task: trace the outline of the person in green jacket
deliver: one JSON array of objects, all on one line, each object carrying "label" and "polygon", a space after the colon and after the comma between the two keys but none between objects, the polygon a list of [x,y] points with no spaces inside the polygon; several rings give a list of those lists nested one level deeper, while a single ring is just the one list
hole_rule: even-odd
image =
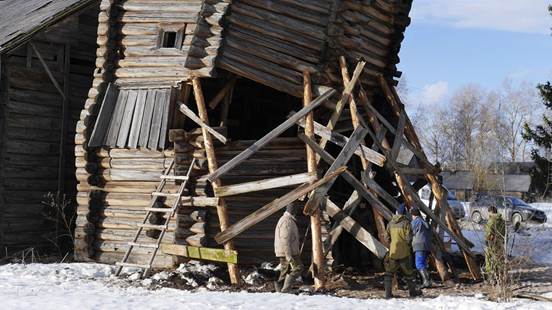
[{"label": "person in green jacket", "polygon": [[505,222],[501,214],[497,213],[497,209],[495,205],[491,205],[488,210],[489,214],[489,218],[485,227],[485,239],[486,243],[485,256],[485,270],[487,281],[493,283],[499,274],[503,266],[505,257],[505,249],[506,227]]},{"label": "person in green jacket", "polygon": [[385,296],[386,299],[392,298],[392,276],[400,270],[407,281],[409,293],[410,297],[420,296],[421,292],[415,287],[415,272],[412,266],[411,253],[412,230],[410,221],[406,218],[406,208],[404,204],[401,205],[387,226],[387,237],[390,248],[384,260],[385,274],[384,278]]}]

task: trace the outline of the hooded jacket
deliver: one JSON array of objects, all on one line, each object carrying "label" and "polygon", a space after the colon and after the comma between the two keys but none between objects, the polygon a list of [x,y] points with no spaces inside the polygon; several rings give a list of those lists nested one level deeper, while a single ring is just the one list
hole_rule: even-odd
[{"label": "hooded jacket", "polygon": [[293,215],[286,211],[283,215],[279,220],[276,227],[275,232],[275,239],[274,243],[275,253],[276,257],[285,257],[289,261],[292,257],[300,254],[300,238],[296,221],[295,217]]},{"label": "hooded jacket", "polygon": [[431,236],[432,238],[430,227],[428,223],[422,218],[418,216],[412,222],[412,228],[413,234],[412,247],[414,252],[421,251],[431,251]]},{"label": "hooded jacket", "polygon": [[389,242],[390,242],[389,257],[391,259],[398,260],[406,258],[411,255],[410,245],[412,237],[411,225],[408,219],[403,215],[394,215],[390,222],[388,223],[387,228],[388,235],[390,239]]}]

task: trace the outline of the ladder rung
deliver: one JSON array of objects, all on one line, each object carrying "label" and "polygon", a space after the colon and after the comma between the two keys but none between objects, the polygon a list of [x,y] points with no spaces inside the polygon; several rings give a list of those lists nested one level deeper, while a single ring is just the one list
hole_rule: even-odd
[{"label": "ladder rung", "polygon": [[163,225],[145,224],[138,224],[137,226],[142,228],[151,229],[160,230],[164,230],[165,228],[165,226]]},{"label": "ladder rung", "polygon": [[132,267],[146,269],[150,268],[150,266],[146,265],[136,264],[132,263],[120,262],[116,262],[116,265],[122,267]]},{"label": "ladder rung", "polygon": [[167,175],[161,175],[161,179],[178,180],[188,180],[188,177],[184,176]]},{"label": "ladder rung", "polygon": [[145,211],[155,212],[164,213],[168,213],[172,212],[172,209],[170,208],[145,208]]},{"label": "ladder rung", "polygon": [[132,242],[128,242],[128,245],[131,246],[139,247],[144,248],[151,248],[155,249],[160,247],[156,244],[150,244],[140,243]]},{"label": "ladder rung", "polygon": [[180,197],[181,195],[177,193],[169,193],[157,192],[153,192],[152,194],[153,196],[170,197]]}]

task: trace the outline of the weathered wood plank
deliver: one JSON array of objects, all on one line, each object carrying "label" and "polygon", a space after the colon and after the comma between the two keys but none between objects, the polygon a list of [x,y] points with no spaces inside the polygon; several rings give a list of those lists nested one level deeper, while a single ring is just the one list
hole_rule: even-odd
[{"label": "weathered wood plank", "polygon": [[144,113],[140,131],[139,146],[142,147],[148,147],[150,129],[152,120],[155,103],[156,98],[157,90],[148,90],[147,96],[144,109]]},{"label": "weathered wood plank", "polygon": [[124,111],[123,117],[119,131],[116,146],[123,149],[126,145],[134,112],[136,101],[138,94],[137,90],[128,90],[128,96]]},{"label": "weathered wood plank", "polygon": [[287,176],[255,181],[232,185],[223,186],[216,189],[214,194],[218,197],[222,197],[231,196],[247,193],[282,187],[291,186],[315,181],[317,179],[316,176],[308,173],[299,174]]},{"label": "weathered wood plank", "polygon": [[243,161],[248,158],[265,145],[284,132],[299,120],[319,106],[337,92],[332,89],[327,91],[316,99],[310,105],[305,107],[296,113],[255,143],[221,167],[207,177],[210,182],[220,177]]},{"label": "weathered wood plank", "polygon": [[119,93],[118,88],[114,84],[110,83],[107,88],[99,113],[97,120],[90,139],[88,145],[91,147],[97,147],[101,146],[104,142],[107,133],[109,128],[109,124],[113,114]]},{"label": "weathered wood plank", "polygon": [[314,189],[334,179],[346,170],[346,167],[341,167],[332,173],[324,177],[313,183],[307,183],[300,186],[283,196],[264,206],[226,229],[215,236],[215,241],[220,244],[232,239],[244,231],[267,218]]},{"label": "weathered wood plank", "polygon": [[342,227],[346,230],[352,235],[362,244],[369,250],[379,258],[383,259],[388,251],[388,249],[382,244],[366,230],[354,220],[344,212],[328,198],[326,201],[326,212]]},{"label": "weathered wood plank", "polygon": [[144,114],[144,111],[147,98],[147,90],[138,90],[138,96],[137,96],[135,109],[129,136],[128,146],[131,148],[137,148],[140,135],[141,127]]},{"label": "weathered wood plank", "polygon": [[166,95],[167,91],[164,89],[162,90],[156,91],[156,97],[154,105],[152,120],[150,131],[148,144],[148,148],[153,150],[157,149],[160,135],[161,124],[163,115],[165,100],[168,100]]},{"label": "weathered wood plank", "polygon": [[125,105],[127,100],[128,93],[127,91],[123,91],[118,93],[119,94],[114,112],[111,119],[109,131],[108,135],[105,142],[105,145],[114,147],[116,144],[119,132],[121,122],[124,116]]},{"label": "weathered wood plank", "polygon": [[[383,215],[385,219],[390,220],[392,217],[392,213],[388,210],[386,206],[381,203],[374,194],[367,190],[367,188],[359,181],[349,171],[345,171],[342,175],[345,180],[365,199]],[[333,163],[335,159],[323,149],[314,141],[310,139],[303,134],[300,134],[299,136],[301,140],[308,144],[325,162],[329,164]]]},{"label": "weathered wood plank", "polygon": [[[349,140],[340,153],[336,159],[331,165],[329,169],[327,170],[326,175],[330,174],[340,167],[346,166],[348,162],[354,153],[354,152],[363,140],[367,133],[366,129],[360,126],[354,131]],[[305,205],[303,212],[306,215],[310,215],[314,213],[319,206],[323,198],[327,193],[333,184],[333,181],[331,181],[322,186],[318,187],[310,196],[309,199]]]},{"label": "weathered wood plank", "polygon": [[186,245],[168,244],[162,244],[160,249],[162,253],[190,258],[195,259],[212,261],[229,263],[238,264],[238,252],[234,250],[216,249],[212,248],[198,247]]},{"label": "weathered wood plank", "polygon": [[[344,146],[350,139],[346,137],[321,125],[320,123],[314,122],[314,126],[315,134],[319,136],[324,140],[330,141],[335,144],[340,146]],[[358,156],[367,160],[381,167],[383,167],[386,159],[385,156],[363,145],[359,145],[354,153]],[[305,129],[305,121],[301,119],[297,124]]]},{"label": "weathered wood plank", "polygon": [[179,110],[198,125],[203,128],[204,128],[212,135],[218,140],[224,144],[226,144],[228,139],[214,129],[206,124],[188,107],[183,103],[179,101]]}]

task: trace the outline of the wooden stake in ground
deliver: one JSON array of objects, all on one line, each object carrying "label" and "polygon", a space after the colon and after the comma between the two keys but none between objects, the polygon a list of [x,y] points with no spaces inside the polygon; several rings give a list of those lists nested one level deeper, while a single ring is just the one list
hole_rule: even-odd
[{"label": "wooden stake in ground", "polygon": [[[195,99],[198,109],[198,113],[200,118],[205,124],[209,125],[209,120],[201,85],[199,77],[193,77],[192,82]],[[211,136],[205,127],[201,127],[202,131],[207,158],[209,171],[212,173],[218,169],[218,164],[216,159],[214,146]],[[219,219],[221,232],[227,229],[229,225],[228,213],[224,199],[220,198],[217,204],[217,214]],[[239,270],[236,264],[228,263],[228,267],[231,283],[238,285],[240,284]],[[233,241],[224,242],[224,248],[229,251],[234,251]],[[217,178],[212,181],[212,186],[214,190],[221,186],[221,181]]]},{"label": "wooden stake in ground", "polygon": [[[315,285],[315,289],[322,289],[325,285],[325,262],[323,250],[321,226],[320,211],[318,208],[310,217],[312,245],[312,268]],[[304,82],[304,105],[305,107],[311,104],[312,98],[312,85],[309,71],[305,70],[303,74]],[[308,172],[315,175],[317,171],[317,165],[315,152],[306,144]],[[306,117],[305,133],[307,137],[314,138],[314,119],[313,112],[310,112]]]}]

